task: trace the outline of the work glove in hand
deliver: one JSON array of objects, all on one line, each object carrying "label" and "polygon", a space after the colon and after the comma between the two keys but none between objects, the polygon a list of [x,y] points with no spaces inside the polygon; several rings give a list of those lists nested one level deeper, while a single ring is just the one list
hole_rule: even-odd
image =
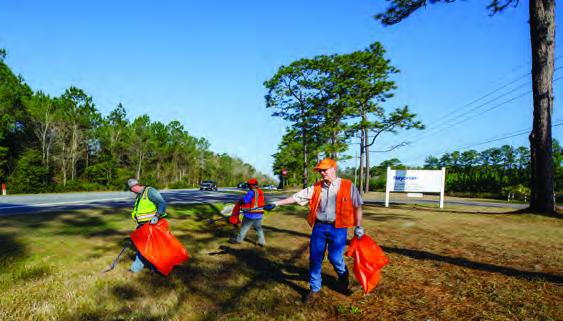
[{"label": "work glove in hand", "polygon": [[361,239],[361,238],[365,233],[364,229],[360,226],[356,226],[354,230],[354,235],[358,238],[356,239]]},{"label": "work glove in hand", "polygon": [[150,223],[151,224],[158,224],[156,223],[160,220],[159,219],[158,215],[155,215],[155,216],[151,218]]},{"label": "work glove in hand", "polygon": [[269,204],[268,204],[264,206],[264,210],[269,211],[273,210],[276,206],[276,204],[275,203],[271,203]]}]

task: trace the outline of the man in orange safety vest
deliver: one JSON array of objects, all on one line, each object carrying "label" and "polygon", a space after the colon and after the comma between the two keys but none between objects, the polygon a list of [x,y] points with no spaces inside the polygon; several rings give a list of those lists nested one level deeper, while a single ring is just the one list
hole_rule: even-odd
[{"label": "man in orange safety vest", "polygon": [[307,220],[312,229],[310,240],[309,274],[310,291],[304,302],[310,304],[319,299],[322,282],[321,274],[322,264],[327,247],[328,249],[328,258],[338,276],[338,284],[343,292],[348,292],[349,280],[349,273],[343,257],[347,236],[347,229],[353,227],[355,236],[361,238],[365,233],[361,226],[362,220],[362,198],[356,186],[349,180],[337,177],[337,166],[336,161],[327,157],[318,163],[314,170],[321,174],[322,180],[307,188],[285,199],[268,204],[263,208],[270,210],[277,206],[297,203],[301,205],[309,205],[309,212]]}]

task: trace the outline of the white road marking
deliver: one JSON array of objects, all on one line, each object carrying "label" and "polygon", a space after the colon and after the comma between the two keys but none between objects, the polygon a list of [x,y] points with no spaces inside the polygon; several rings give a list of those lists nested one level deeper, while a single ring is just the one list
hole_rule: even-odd
[{"label": "white road marking", "polygon": [[0,210],[5,209],[14,208],[25,207],[46,206],[63,205],[67,204],[86,203],[90,203],[104,201],[126,200],[131,198],[127,197],[125,198],[120,198],[98,199],[93,200],[71,201],[67,202],[47,203],[33,204],[8,206],[4,207],[0,205]]}]

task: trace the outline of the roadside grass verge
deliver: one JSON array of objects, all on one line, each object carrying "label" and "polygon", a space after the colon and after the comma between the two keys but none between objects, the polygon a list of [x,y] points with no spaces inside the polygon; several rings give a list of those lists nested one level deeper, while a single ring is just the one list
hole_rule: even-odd
[{"label": "roadside grass verge", "polygon": [[354,280],[352,295],[346,296],[336,291],[336,276],[326,259],[323,268],[323,286],[321,302],[312,307],[302,304],[301,300],[308,290],[308,242],[310,230],[305,221],[306,209],[299,207],[281,207],[267,214],[264,221],[267,245],[265,249],[256,246],[256,233],[251,229],[244,244],[232,245],[226,241],[237,232],[235,228],[223,222],[207,224],[209,218],[219,218],[222,205],[199,205],[171,206],[169,217],[171,231],[186,246],[192,258],[182,266],[176,267],[167,278],[145,271],[136,275],[127,271],[134,256],[133,250],[126,251],[116,269],[107,273],[100,272],[113,261],[134,227],[127,209],[99,209],[4,217],[0,218],[0,292],[0,320],[308,320],[562,320],[561,305],[563,294],[563,220],[527,214],[514,214],[509,208],[449,207],[442,211],[432,206],[409,205],[386,208],[374,205],[364,205],[364,228],[380,244],[390,259],[390,264],[383,269],[381,283],[372,293],[364,295]]}]

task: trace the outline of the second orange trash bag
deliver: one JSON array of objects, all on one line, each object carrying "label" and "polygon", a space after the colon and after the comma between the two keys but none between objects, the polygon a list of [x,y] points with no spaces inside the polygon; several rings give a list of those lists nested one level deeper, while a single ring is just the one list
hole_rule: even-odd
[{"label": "second orange trash bag", "polygon": [[172,234],[168,229],[168,222],[162,218],[155,224],[145,224],[130,234],[131,239],[143,257],[153,264],[158,271],[164,275],[168,275],[174,266],[182,263],[188,259],[189,255],[187,251],[183,246]]},{"label": "second orange trash bag", "polygon": [[240,212],[241,202],[237,202],[234,206],[230,217],[229,218],[229,222],[234,225],[240,224],[241,222],[239,216],[240,216]]},{"label": "second orange trash bag", "polygon": [[383,250],[377,245],[375,241],[365,234],[359,241],[357,237],[353,237],[345,256],[352,257],[354,260],[353,270],[356,278],[363,288],[365,293],[368,293],[376,287],[380,279],[380,269],[388,263],[388,259],[384,254]]}]

